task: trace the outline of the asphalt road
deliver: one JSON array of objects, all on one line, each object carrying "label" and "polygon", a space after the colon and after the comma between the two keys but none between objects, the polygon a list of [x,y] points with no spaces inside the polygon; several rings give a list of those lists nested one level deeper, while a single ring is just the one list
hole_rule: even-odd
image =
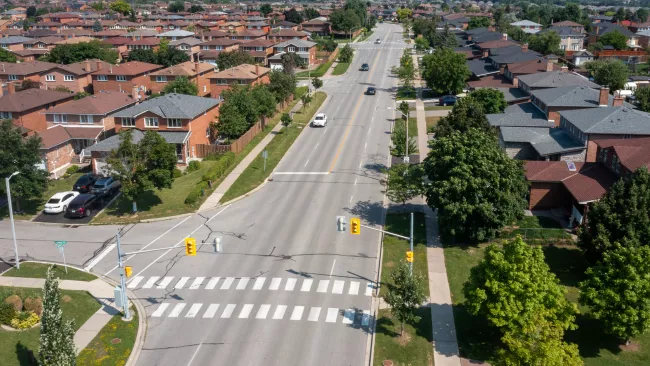
[{"label": "asphalt road", "polygon": [[[276,169],[272,180],[254,194],[231,205],[199,214],[158,222],[120,227],[114,226],[70,228],[23,223],[17,228],[20,247],[52,246],[46,238],[77,240],[75,261],[91,271],[117,279],[115,243],[106,238],[121,228],[123,232],[121,242],[124,253],[160,248],[164,250],[129,255],[126,264],[132,266],[134,275],[127,285],[146,306],[148,327],[144,348],[137,365],[363,365],[369,360],[374,294],[376,286],[380,237],[377,232],[365,229],[358,236],[336,231],[336,216],[360,217],[365,225],[377,226],[383,223],[382,169],[388,164],[388,153],[397,79],[390,75],[390,68],[398,63],[404,48],[400,25],[379,24],[371,41],[353,45],[356,49],[353,63],[345,75],[327,79],[323,88],[329,97],[321,109],[329,118],[327,128],[307,128],[299,137]],[[198,256],[186,257],[182,243],[187,235],[209,244],[200,245]],[[10,254],[13,249],[6,221],[0,222],[2,254]],[[220,253],[214,253],[211,241],[221,236],[223,246]],[[375,86],[378,91],[376,96],[364,96],[367,86]],[[370,64],[370,72],[357,71],[362,63]],[[382,38],[382,45],[373,44],[375,38]],[[27,232],[30,225],[39,232]]]}]

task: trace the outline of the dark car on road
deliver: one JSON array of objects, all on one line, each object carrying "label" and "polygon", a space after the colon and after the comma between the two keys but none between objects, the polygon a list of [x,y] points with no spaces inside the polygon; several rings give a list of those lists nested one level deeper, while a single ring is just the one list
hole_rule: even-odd
[{"label": "dark car on road", "polygon": [[439,98],[439,104],[442,106],[448,106],[455,105],[456,101],[457,101],[457,97],[453,95],[446,95]]},{"label": "dark car on road", "polygon": [[94,184],[91,189],[91,193],[95,195],[100,197],[107,196],[111,196],[116,193],[119,189],[121,185],[119,181],[115,180],[111,177],[104,177],[98,179]]},{"label": "dark car on road", "polygon": [[366,91],[366,94],[369,95],[375,95],[376,93],[376,88],[374,87],[368,87]]},{"label": "dark car on road", "polygon": [[89,217],[92,213],[92,210],[96,208],[97,202],[97,196],[90,194],[80,194],[71,201],[66,210],[65,215],[66,217],[73,218]]},{"label": "dark car on road", "polygon": [[77,191],[81,193],[85,193],[90,192],[92,186],[94,185],[98,178],[95,174],[90,173],[81,176],[77,180],[73,185],[72,190]]},{"label": "dark car on road", "polygon": [[363,63],[361,66],[360,71],[369,71],[369,65],[367,63]]}]

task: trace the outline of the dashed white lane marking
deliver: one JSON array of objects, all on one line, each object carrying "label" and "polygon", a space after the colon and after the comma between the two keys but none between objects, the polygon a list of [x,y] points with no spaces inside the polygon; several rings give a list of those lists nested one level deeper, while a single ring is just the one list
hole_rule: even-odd
[{"label": "dashed white lane marking", "polygon": [[303,314],[304,308],[304,306],[295,306],[290,318],[290,320],[295,320],[293,321],[301,320]]},{"label": "dashed white lane marking", "polygon": [[308,164],[309,162],[309,158],[304,165],[305,168]]},{"label": "dashed white lane marking", "polygon": [[293,291],[296,283],[297,281],[297,279],[293,278],[288,278],[285,286],[285,290],[288,291]]},{"label": "dashed white lane marking", "polygon": [[203,305],[202,303],[194,303],[190,308],[188,312],[185,316],[187,318],[193,318],[196,316],[200,309]]},{"label": "dashed white lane marking", "polygon": [[367,141],[364,146],[364,151],[367,147]]},{"label": "dashed white lane marking", "polygon": [[287,306],[285,305],[278,305],[276,308],[274,313],[272,319],[277,320],[283,319]]},{"label": "dashed white lane marking", "polygon": [[258,277],[255,281],[253,286],[253,290],[260,290],[262,289],[266,279],[265,277]]},{"label": "dashed white lane marking", "polygon": [[334,259],[333,262],[330,272],[329,277],[331,277],[333,273],[333,271],[335,267],[336,259]]},{"label": "dashed white lane marking", "polygon": [[174,287],[177,289],[182,289],[187,282],[190,278],[191,277],[182,277],[176,284]]},{"label": "dashed white lane marking", "polygon": [[220,278],[221,277],[214,277],[210,279],[207,284],[206,287],[207,290],[211,290],[215,288]]},{"label": "dashed white lane marking", "polygon": [[343,324],[353,324],[354,320],[355,313],[353,309],[346,309],[344,312],[344,317],[342,321]]},{"label": "dashed white lane marking", "polygon": [[337,280],[333,282],[335,283],[334,284],[332,289],[332,293],[337,294],[342,294],[343,292],[344,284],[345,282],[341,280]]},{"label": "dashed white lane marking", "polygon": [[262,304],[258,310],[258,311],[255,317],[257,319],[266,319],[267,316],[271,306],[270,304]]},{"label": "dashed white lane marking", "polygon": [[326,322],[331,323],[335,323],[338,315],[339,313],[339,308],[328,308],[326,319]]},{"label": "dashed white lane marking", "polygon": [[357,180],[355,177],[354,185],[357,185]]},{"label": "dashed white lane marking", "polygon": [[242,277],[239,281],[236,287],[236,290],[244,290],[246,287],[250,279],[247,277]]},{"label": "dashed white lane marking", "polygon": [[148,281],[144,284],[142,288],[147,289],[152,288],[155,283],[160,277],[158,276],[152,276],[152,277],[148,279]]},{"label": "dashed white lane marking", "polygon": [[319,307],[312,307],[309,313],[308,317],[308,321],[317,322],[320,314],[321,308]]},{"label": "dashed white lane marking", "polygon": [[157,287],[157,289],[165,289],[171,282],[174,278],[174,276],[167,276],[161,281]]},{"label": "dashed white lane marking", "polygon": [[360,161],[359,168],[361,168],[363,163],[363,161]]},{"label": "dashed white lane marking", "polygon": [[351,295],[358,295],[358,294],[360,283],[356,281],[352,281],[351,280],[348,294]]},{"label": "dashed white lane marking", "polygon": [[225,308],[223,313],[221,314],[221,318],[230,318],[236,306],[236,304],[227,304]]},{"label": "dashed white lane marking", "polygon": [[173,318],[178,317],[185,306],[187,304],[183,303],[178,303],[172,310],[169,315],[169,317]]},{"label": "dashed white lane marking", "polygon": [[192,283],[189,288],[189,289],[194,290],[198,289],[203,282],[205,278],[206,277],[196,277],[196,278]]},{"label": "dashed white lane marking", "polygon": [[320,293],[326,293],[329,285],[329,280],[320,280],[317,288],[317,292]]},{"label": "dashed white lane marking", "polygon": [[351,196],[349,202],[350,204],[352,202],[353,198],[353,196]]},{"label": "dashed white lane marking", "polygon": [[161,303],[157,309],[152,313],[151,317],[161,317],[164,312],[169,306],[171,304],[167,303]]},{"label": "dashed white lane marking", "polygon": [[203,316],[203,318],[213,318],[220,306],[220,304],[210,304]]},{"label": "dashed white lane marking", "polygon": [[135,276],[128,285],[127,288],[132,289],[136,287],[144,278],[143,276]]},{"label": "dashed white lane marking", "polygon": [[234,277],[227,277],[222,284],[220,288],[222,290],[228,290],[231,286],[234,281]]},{"label": "dashed white lane marking", "polygon": [[313,281],[312,279],[304,279],[300,291],[304,292],[308,292],[310,289],[312,285]]},{"label": "dashed white lane marking", "polygon": [[273,278],[271,281],[269,288],[269,290],[273,290],[274,291],[278,290],[281,283],[282,278]]},{"label": "dashed white lane marking", "polygon": [[243,305],[242,309],[238,317],[238,318],[243,319],[244,319],[248,318],[252,310],[254,305],[252,304],[246,304],[244,305]]},{"label": "dashed white lane marking", "polygon": [[373,287],[373,283],[372,282],[368,282],[365,292],[365,295],[368,296],[372,296]]},{"label": "dashed white lane marking", "polygon": [[370,315],[370,311],[368,310],[364,310],[362,314],[362,318],[361,323],[362,326],[367,326],[369,325]]}]

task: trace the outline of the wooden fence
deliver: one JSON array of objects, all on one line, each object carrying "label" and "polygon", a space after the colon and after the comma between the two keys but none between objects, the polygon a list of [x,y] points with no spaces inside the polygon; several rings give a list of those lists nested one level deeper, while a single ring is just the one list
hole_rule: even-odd
[{"label": "wooden fence", "polygon": [[324,64],[329,62],[335,59],[338,55],[339,51],[339,47],[337,47],[333,52],[323,51],[316,51],[316,64]]}]

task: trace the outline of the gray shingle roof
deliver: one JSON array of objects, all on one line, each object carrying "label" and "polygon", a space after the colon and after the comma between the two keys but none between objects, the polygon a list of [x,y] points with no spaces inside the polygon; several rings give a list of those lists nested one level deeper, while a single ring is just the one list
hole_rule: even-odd
[{"label": "gray shingle roof", "polygon": [[0,38],[0,44],[15,44],[28,42],[33,40],[34,39],[20,36],[10,36],[8,37]]},{"label": "gray shingle roof", "polygon": [[200,40],[192,37],[188,37],[184,38],[175,40],[169,42],[169,45],[174,46],[176,46],[182,44],[186,44],[192,46],[197,45],[202,43],[204,42]]},{"label": "gray shingle roof", "polygon": [[560,112],[561,116],[584,133],[599,134],[609,134],[650,135],[650,114],[624,106],[622,107],[604,107],[570,111],[564,111]]},{"label": "gray shingle roof", "polygon": [[[582,107],[587,108],[599,106],[599,102],[600,90],[581,86],[572,86],[568,87],[564,87],[543,89],[532,91],[532,96],[536,98],[548,106],[577,107]],[[611,105],[613,98],[610,94],[608,104]]]},{"label": "gray shingle roof", "polygon": [[530,50],[523,52],[520,46],[509,46],[491,50],[490,58],[494,61],[500,64],[508,64],[521,62],[528,61],[540,58],[541,56],[540,54],[534,51]]},{"label": "gray shingle roof", "polygon": [[544,114],[536,107],[531,103],[523,103],[521,104],[515,104],[507,107],[502,114],[490,114],[486,115],[488,121],[492,126],[499,127],[542,127],[549,128],[555,125],[553,122],[549,122]]},{"label": "gray shingle roof", "polygon": [[158,34],[157,37],[187,37],[192,36],[196,33],[192,32],[183,30],[173,30],[171,31],[170,31]]},{"label": "gray shingle roof", "polygon": [[[86,148],[84,152],[90,152],[94,151],[103,152],[109,152],[119,147],[120,143],[120,138],[119,134],[116,134],[91,146]],[[167,143],[173,144],[177,144],[185,142],[191,134],[191,131],[155,131],[164,138]],[[133,142],[138,143],[144,136],[144,132],[136,129],[132,129]]]},{"label": "gray shingle roof", "polygon": [[577,140],[564,130],[560,128],[541,128],[519,127],[501,127],[501,133],[502,139],[506,142],[525,142],[530,144],[541,156],[545,156],[573,151],[577,151],[585,149],[585,144]]},{"label": "gray shingle roof", "polygon": [[559,71],[552,71],[550,72],[543,72],[518,76],[519,81],[524,83],[530,87],[537,88],[552,88],[572,86],[582,86],[590,88],[599,88],[600,86],[590,81],[586,78],[577,74]]},{"label": "gray shingle roof", "polygon": [[173,93],[170,93],[159,97],[147,100],[134,106],[115,113],[113,117],[135,117],[143,113],[148,111],[158,115],[164,118],[171,118],[192,119],[198,115],[203,113],[219,104],[220,101],[216,99],[199,97]]},{"label": "gray shingle roof", "polygon": [[541,31],[540,33],[552,32],[556,32],[558,35],[562,36],[581,37],[585,37],[583,36],[585,35],[580,32],[575,31],[572,27],[551,27]]},{"label": "gray shingle roof", "polygon": [[278,47],[286,47],[291,45],[299,47],[303,47],[310,48],[317,44],[314,42],[304,40],[300,39],[291,39],[293,40],[289,40],[282,42],[281,42],[273,46],[273,47],[277,48]]},{"label": "gray shingle roof", "polygon": [[466,63],[470,71],[477,77],[498,73],[499,69],[493,67],[491,63],[484,59],[478,59],[474,60],[468,60]]},{"label": "gray shingle roof", "polygon": [[519,88],[515,88],[499,87],[500,88],[496,88],[496,89],[501,91],[504,95],[505,100],[509,103],[514,102],[520,100],[524,100],[528,98],[530,97],[524,92],[524,91]]},{"label": "gray shingle roof", "polygon": [[617,24],[610,23],[604,22],[593,24],[593,28],[597,27],[597,34],[595,31],[594,33],[600,36],[609,33],[613,31],[617,31],[627,37],[635,37],[637,36],[628,29]]},{"label": "gray shingle roof", "polygon": [[510,25],[517,26],[542,26],[541,24],[528,20],[522,20],[520,21],[515,21],[517,22],[510,23]]}]

